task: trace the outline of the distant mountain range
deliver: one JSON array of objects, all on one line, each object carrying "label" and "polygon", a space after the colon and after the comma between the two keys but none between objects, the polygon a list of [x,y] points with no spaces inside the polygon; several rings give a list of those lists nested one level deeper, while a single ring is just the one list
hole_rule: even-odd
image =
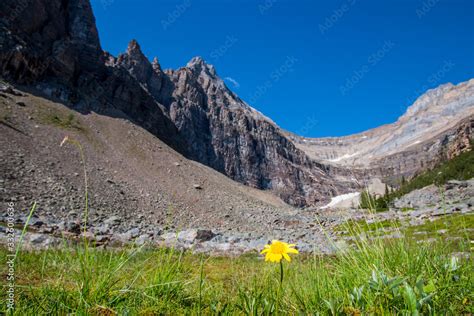
[{"label": "distant mountain range", "polygon": [[283,130],[270,120],[242,100],[227,87],[214,68],[199,57],[193,58],[186,66],[176,70],[163,70],[157,58],[150,62],[142,52],[138,43],[132,39],[125,53],[115,57],[102,50],[89,0],[31,0],[26,7],[13,0],[5,0],[1,2],[0,73],[4,79],[18,87],[31,89],[52,100],[59,100],[70,108],[83,114],[93,112],[112,117],[124,118],[145,129],[185,157],[210,167],[234,180],[251,187],[271,191],[287,203],[301,207],[325,203],[333,196],[360,190],[368,180],[376,177],[393,184],[402,176],[409,177],[441,161],[469,149],[474,127],[474,80],[456,85],[447,84],[429,91],[418,99],[397,122],[358,134],[345,137],[312,139],[298,136]]}]

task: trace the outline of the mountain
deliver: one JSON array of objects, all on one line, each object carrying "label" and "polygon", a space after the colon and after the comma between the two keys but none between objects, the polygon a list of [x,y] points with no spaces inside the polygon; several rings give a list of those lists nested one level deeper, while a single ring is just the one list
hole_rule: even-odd
[{"label": "mountain", "polygon": [[410,177],[422,170],[432,167],[443,160],[450,159],[454,156],[470,148],[470,141],[474,134],[474,79],[457,85],[446,84],[430,90],[418,98],[396,122],[357,134],[345,137],[325,138],[314,139],[288,134],[297,146],[312,158],[323,163],[349,168],[370,170],[379,177],[399,179],[403,176]]},{"label": "mountain", "polygon": [[430,166],[444,155],[449,155],[466,149],[466,139],[472,136],[472,81],[456,86],[439,87],[439,92],[430,92],[419,100],[397,123],[385,126],[357,135],[340,138],[310,139],[288,133],[242,100],[226,86],[213,67],[199,57],[193,58],[186,66],[176,70],[162,70],[157,57],[151,63],[134,39],[124,53],[116,57],[102,50],[89,0],[32,0],[25,4],[10,0],[4,0],[0,5],[1,46],[0,51],[0,73],[3,78],[18,87],[51,100],[58,100],[71,109],[83,114],[95,113],[113,118],[125,119],[148,131],[183,156],[212,168],[236,181],[258,189],[269,190],[288,203],[299,207],[325,203],[333,196],[360,190],[366,181],[374,177],[394,180],[403,174],[410,175]]},{"label": "mountain", "polygon": [[308,158],[303,151],[297,149],[276,124],[248,105],[228,89],[212,65],[208,65],[201,57],[194,57],[186,66],[176,70],[162,71],[155,57],[153,64],[144,56],[137,42],[132,40],[124,54],[120,55],[113,63],[113,67],[126,69],[157,100],[164,106],[165,112],[171,119],[187,143],[188,157],[207,165],[237,181],[256,188],[272,190],[290,204],[301,206],[317,203],[326,197],[342,191],[351,185],[342,185],[328,176],[328,168]]},{"label": "mountain", "polygon": [[[3,44],[0,53],[0,67],[3,77],[18,84],[32,85],[50,96],[59,96],[72,108],[85,113],[92,111],[113,116],[124,117],[146,129],[189,158],[205,164],[242,183],[258,188],[271,190],[291,204],[301,206],[321,202],[329,196],[343,192],[352,185],[335,182],[328,174],[328,168],[310,159],[287,138],[279,127],[246,104],[227,88],[212,67],[199,58],[193,59],[187,66],[175,71],[163,72],[156,59],[152,64],[143,55],[138,44],[133,40],[125,53],[116,58],[101,50],[90,4],[87,0],[69,1],[55,1],[35,0],[25,12],[29,16],[21,19],[2,16]],[[0,8],[3,13],[14,12],[18,4],[14,1],[3,1]]]}]

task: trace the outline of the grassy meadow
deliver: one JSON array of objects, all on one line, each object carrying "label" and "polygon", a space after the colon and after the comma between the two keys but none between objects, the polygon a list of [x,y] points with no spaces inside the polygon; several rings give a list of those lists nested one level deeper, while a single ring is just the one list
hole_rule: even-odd
[{"label": "grassy meadow", "polygon": [[[262,255],[256,253],[235,257],[214,257],[173,249],[151,249],[144,247],[134,247],[118,250],[104,250],[92,248],[87,245],[69,246],[61,250],[33,251],[21,251],[16,259],[15,308],[10,314],[19,315],[283,315],[441,315],[469,315],[473,313],[474,288],[472,259],[453,255],[454,252],[470,253],[471,242],[466,238],[455,245],[444,243],[441,238],[437,242],[425,243],[402,238],[384,240],[357,239],[352,248],[334,255],[291,254],[292,262],[283,262],[284,278],[280,284],[280,264],[263,261]],[[6,275],[6,249],[2,249],[2,275]],[[1,311],[6,314],[6,293],[2,290]]]}]

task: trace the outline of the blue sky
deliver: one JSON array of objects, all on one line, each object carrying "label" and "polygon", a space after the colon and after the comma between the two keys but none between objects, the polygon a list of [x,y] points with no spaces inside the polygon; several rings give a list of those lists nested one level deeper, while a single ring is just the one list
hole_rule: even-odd
[{"label": "blue sky", "polygon": [[423,91],[447,82],[457,83],[474,78],[474,0],[346,0],[342,1],[238,0],[92,0],[103,49],[116,55],[124,51],[130,39],[136,38],[149,59],[157,56],[163,68],[177,68],[183,66],[194,56],[201,56],[209,63],[214,65],[219,75],[226,80],[227,85],[243,99],[287,130],[306,136],[343,136],[395,121]]}]

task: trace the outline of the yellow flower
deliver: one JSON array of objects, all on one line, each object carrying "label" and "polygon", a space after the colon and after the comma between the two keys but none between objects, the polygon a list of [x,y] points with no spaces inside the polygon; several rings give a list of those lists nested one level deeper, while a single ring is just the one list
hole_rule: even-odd
[{"label": "yellow flower", "polygon": [[294,250],[295,244],[290,244],[276,240],[273,240],[271,244],[265,246],[265,247],[261,252],[261,254],[265,254],[265,261],[276,262],[280,262],[284,257],[288,262],[292,261],[288,254],[290,253],[297,254],[299,253],[297,249]]}]

